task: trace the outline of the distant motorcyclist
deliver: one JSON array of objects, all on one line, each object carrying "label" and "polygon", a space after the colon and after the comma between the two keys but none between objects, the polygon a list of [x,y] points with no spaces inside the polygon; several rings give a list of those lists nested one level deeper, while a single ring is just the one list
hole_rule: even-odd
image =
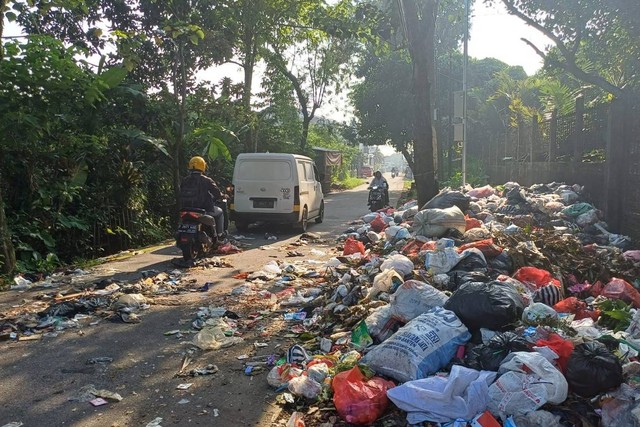
[{"label": "distant motorcyclist", "polygon": [[374,177],[369,186],[369,189],[376,187],[380,187],[384,189],[384,201],[385,205],[389,205],[389,195],[388,190],[389,186],[387,181],[382,175],[381,171],[375,171]]},{"label": "distant motorcyclist", "polygon": [[214,217],[216,226],[216,230],[214,230],[219,237],[224,237],[224,213],[222,209],[216,205],[216,201],[222,200],[224,196],[214,181],[210,178],[204,175],[207,167],[205,160],[201,157],[195,155],[190,161],[188,166],[189,174],[182,182],[180,189],[180,202],[181,208],[190,208],[203,209],[209,215]]}]

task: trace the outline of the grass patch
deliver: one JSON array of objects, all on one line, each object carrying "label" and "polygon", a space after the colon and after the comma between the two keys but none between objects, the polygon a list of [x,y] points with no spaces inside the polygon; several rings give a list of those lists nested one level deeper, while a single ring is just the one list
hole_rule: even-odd
[{"label": "grass patch", "polygon": [[350,177],[340,181],[336,181],[332,184],[332,188],[340,190],[346,190],[354,188],[366,182],[366,180],[360,178]]}]

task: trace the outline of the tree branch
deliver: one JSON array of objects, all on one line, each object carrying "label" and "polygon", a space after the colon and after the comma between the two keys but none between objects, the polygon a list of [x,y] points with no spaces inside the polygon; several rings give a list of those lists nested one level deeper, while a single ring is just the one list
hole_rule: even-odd
[{"label": "tree branch", "polygon": [[[566,62],[556,64],[566,71],[572,74],[580,80],[593,84],[614,95],[619,97],[623,95],[623,91],[618,87],[609,82],[601,76],[587,72],[580,68],[577,63],[575,54],[564,44],[562,40],[551,31],[533,19],[521,12],[514,6],[510,0],[502,0],[502,2],[510,13],[521,19],[530,26],[536,29],[552,40],[564,58]],[[527,40],[523,39],[528,45],[533,47],[533,44]],[[545,60],[548,56],[544,54]],[[537,47],[535,50],[540,51]]]}]

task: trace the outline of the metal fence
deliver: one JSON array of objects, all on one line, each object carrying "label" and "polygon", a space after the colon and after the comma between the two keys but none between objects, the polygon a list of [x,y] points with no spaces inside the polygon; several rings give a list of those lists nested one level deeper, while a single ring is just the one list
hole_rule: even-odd
[{"label": "metal fence", "polygon": [[480,156],[492,183],[496,184],[513,181],[526,185],[543,182],[561,181],[584,185],[592,201],[605,211],[606,218],[613,230],[632,236],[636,241],[640,241],[640,104],[620,101],[587,109],[583,107],[582,99],[577,99],[575,114],[559,116],[556,111],[540,122],[535,119],[528,122],[518,120],[518,125],[495,135],[486,142],[485,150],[489,155]]}]

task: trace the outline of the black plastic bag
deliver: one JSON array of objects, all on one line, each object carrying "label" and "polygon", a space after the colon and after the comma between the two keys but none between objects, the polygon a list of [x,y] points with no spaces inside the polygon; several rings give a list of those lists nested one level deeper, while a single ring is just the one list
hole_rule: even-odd
[{"label": "black plastic bag", "polygon": [[525,351],[530,351],[527,341],[523,338],[512,332],[506,332],[492,337],[487,344],[482,344],[473,348],[465,358],[465,365],[473,369],[480,370],[498,371],[501,363],[508,354],[512,352]]},{"label": "black plastic bag", "polygon": [[456,290],[463,284],[469,282],[489,282],[493,280],[482,271],[471,271],[473,272],[465,271],[453,270],[447,273],[449,277],[449,281],[447,285],[447,290],[452,291],[452,292]]},{"label": "black plastic bag", "polygon": [[567,363],[566,378],[571,390],[577,394],[584,397],[592,397],[598,394],[618,387],[624,381],[621,362],[605,345],[596,341],[576,345]]},{"label": "black plastic bag", "polygon": [[462,212],[466,212],[469,208],[470,202],[470,198],[459,191],[443,190],[426,203],[421,209],[421,210],[437,208],[440,209],[446,209],[456,205]]},{"label": "black plastic bag", "polygon": [[507,251],[504,251],[494,258],[488,260],[488,265],[491,271],[496,273],[503,274],[510,276],[514,273],[514,266],[511,257]]},{"label": "black plastic bag", "polygon": [[510,284],[498,281],[491,282],[469,282],[462,285],[456,290],[445,304],[444,308],[453,311],[471,331],[485,328],[496,331],[512,330],[515,323],[520,320],[524,309],[524,304],[517,290]]},{"label": "black plastic bag", "polygon": [[487,263],[484,257],[478,249],[477,252],[472,250],[461,260],[454,266],[453,270],[460,270],[470,272],[474,271],[487,272]]}]

